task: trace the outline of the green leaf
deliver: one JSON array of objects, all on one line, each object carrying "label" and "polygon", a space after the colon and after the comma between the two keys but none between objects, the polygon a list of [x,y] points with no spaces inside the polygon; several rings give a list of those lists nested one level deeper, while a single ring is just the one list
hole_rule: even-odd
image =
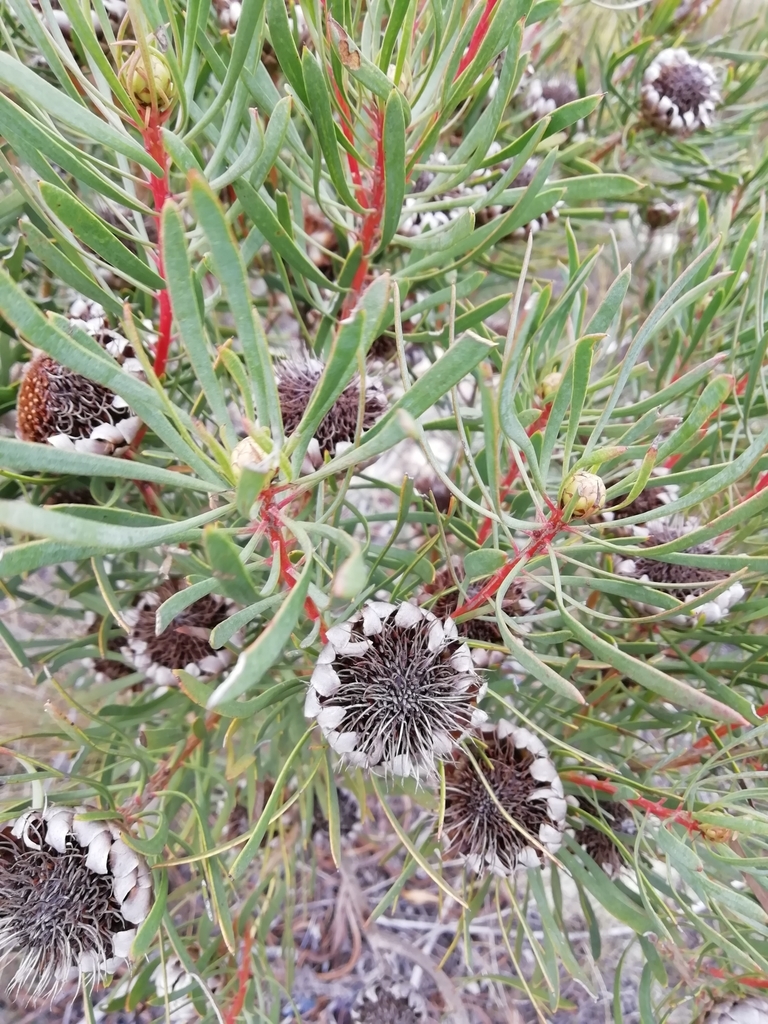
[{"label": "green leaf", "polygon": [[267,340],[259,317],[251,302],[247,273],[220,205],[208,185],[200,175],[193,175],[190,184],[190,192],[193,206],[211,247],[211,260],[216,274],[228,299],[235,326],[245,357],[254,394],[257,413],[260,423],[270,426],[274,440],[281,437],[281,422],[276,384]]},{"label": "green leaf", "polygon": [[45,109],[51,116],[60,121],[85,138],[103,147],[107,147],[138,163],[158,176],[162,175],[162,169],[152,157],[128,134],[115,128],[94,114],[81,103],[77,102],[7,53],[0,52],[0,83],[12,92],[23,95],[30,102]]},{"label": "green leaf", "polygon": [[396,91],[392,91],[387,99],[384,117],[383,138],[385,196],[380,247],[382,248],[389,244],[398,228],[406,189],[406,145],[405,122],[401,103]]},{"label": "green leaf", "polygon": [[168,876],[166,871],[162,870],[153,873],[154,888],[152,905],[146,918],[139,927],[131,948],[131,955],[136,961],[140,961],[151,949],[166,908],[168,889]]},{"label": "green leaf", "polygon": [[94,214],[81,202],[63,189],[46,182],[40,182],[40,191],[49,208],[80,240],[85,242],[99,257],[109,263],[120,275],[137,282],[152,290],[164,289],[164,280],[143,261],[126,247],[106,226],[104,222]]},{"label": "green leaf", "polygon": [[302,68],[307,94],[308,105],[312,113],[312,123],[318,137],[331,180],[340,198],[351,209],[358,213],[365,212],[350,191],[342,166],[330,98],[325,76],[316,57],[306,48],[302,57]]},{"label": "green leaf", "polygon": [[208,707],[214,711],[220,703],[233,700],[247,690],[255,687],[278,659],[297,624],[302,613],[309,585],[312,560],[308,558],[297,581],[269,624],[253,643],[241,653],[233,670],[224,682],[219,685],[210,698]]},{"label": "green leaf", "polygon": [[289,84],[305,107],[309,106],[302,67],[288,14],[288,10],[284,0],[266,0],[266,11],[270,40],[279,64]]},{"label": "green leaf", "polygon": [[227,534],[214,526],[204,529],[204,542],[207,556],[214,575],[226,595],[240,604],[250,605],[257,600],[259,596],[254,584],[241,559],[242,552]]},{"label": "green leaf", "polygon": [[697,714],[721,722],[740,725],[750,724],[739,713],[705,693],[661,671],[648,662],[642,662],[592,633],[576,619],[568,613],[562,603],[558,600],[561,616],[576,638],[580,642],[598,658],[605,661],[622,674],[663,698]]},{"label": "green leaf", "polygon": [[163,208],[161,233],[163,261],[174,318],[196,377],[205,395],[216,422],[227,444],[232,448],[237,442],[237,436],[231,422],[225,394],[213,369],[212,360],[199,311],[192,271],[188,258],[182,219],[175,203],[168,201]]}]

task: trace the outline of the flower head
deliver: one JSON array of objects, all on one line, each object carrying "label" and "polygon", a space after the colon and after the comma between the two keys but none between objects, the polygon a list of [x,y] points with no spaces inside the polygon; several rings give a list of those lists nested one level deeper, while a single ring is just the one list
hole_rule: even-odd
[{"label": "flower head", "polygon": [[574,82],[564,79],[557,78],[542,82],[539,78],[534,78],[529,85],[526,100],[526,104],[531,116],[531,120],[536,121],[552,113],[557,109],[577,99],[579,94]]},{"label": "flower head", "polygon": [[[451,617],[461,602],[461,598],[455,587],[454,578],[450,568],[446,566],[435,574],[433,582],[424,587],[425,600],[429,600],[434,594],[438,597],[430,606],[431,611],[439,620]],[[486,616],[481,618],[477,617],[456,624],[459,636],[482,643],[498,645],[503,643],[502,635],[496,621]],[[533,608],[533,602],[525,596],[525,589],[521,582],[516,581],[507,591],[502,605],[504,613],[514,618],[521,617]],[[489,651],[474,647],[470,652],[477,667],[484,668],[490,664]],[[457,559],[452,566],[459,583],[464,579],[464,569]],[[472,584],[467,591],[467,595],[470,599],[479,590],[479,584]]]},{"label": "flower head", "polygon": [[662,201],[656,201],[647,205],[643,208],[642,215],[645,222],[651,230],[656,230],[667,226],[675,221],[678,217],[682,208],[679,203],[669,203]]},{"label": "flower head", "polygon": [[170,109],[175,100],[176,89],[167,59],[160,48],[161,40],[149,35],[148,40],[148,63],[138,45],[120,71],[120,78],[138,107],[150,107],[153,103],[153,90],[159,114]]},{"label": "flower head", "polygon": [[768,999],[755,995],[739,1000],[729,1000],[714,1007],[705,1018],[704,1024],[768,1024]]},{"label": "flower head", "polygon": [[[360,382],[355,378],[338,397],[319,425],[308,450],[308,456],[314,466],[322,465],[324,455],[336,456],[338,446],[354,443],[358,421],[360,398]],[[284,361],[277,369],[277,387],[285,433],[288,437],[295,431],[301,420],[324,370],[324,366],[318,360],[310,359],[305,364]],[[381,385],[374,381],[366,381],[365,404],[362,426],[363,431],[370,429],[385,412],[387,405]]]},{"label": "flower head", "polygon": [[408,603],[397,605],[373,600],[347,622],[331,627],[311,678],[305,705],[305,716],[316,719],[330,746],[352,765],[402,776],[434,775],[434,758],[450,758],[459,740],[488,717],[476,706],[487,688],[477,674],[467,645],[461,642],[453,620],[440,621],[433,614]]},{"label": "flower head", "polygon": [[[426,169],[417,178],[411,194],[405,200],[404,209],[411,212],[400,227],[400,234],[407,236],[417,235],[424,231],[435,230],[445,227],[458,218],[481,196],[487,192],[486,185],[481,182],[471,185],[463,181],[447,191],[429,197],[420,198],[420,194],[428,190],[437,176],[436,172]],[[439,152],[432,155],[430,162],[434,165],[445,165],[448,172],[448,158],[445,153]],[[431,206],[437,208],[419,209],[428,198]],[[445,204],[442,209],[439,204]]]},{"label": "flower head", "polygon": [[565,483],[561,497],[561,506],[564,510],[575,496],[576,500],[572,513],[573,518],[580,519],[595,515],[602,510],[606,499],[606,491],[604,482],[598,475],[581,470],[577,470]]},{"label": "flower head", "polygon": [[[444,831],[449,855],[462,858],[470,870],[480,874],[490,871],[501,876],[511,875],[517,866],[536,867],[542,862],[541,847],[554,854],[561,845],[567,807],[562,783],[542,741],[528,730],[502,720],[496,724],[483,727],[481,734],[484,749],[477,747],[474,759],[482,774],[482,779],[471,759],[465,753],[446,766],[446,793]],[[534,847],[531,837],[541,845]]]},{"label": "flower head", "polygon": [[697,61],[685,49],[664,49],[645,70],[641,94],[643,115],[646,121],[660,131],[681,135],[688,134],[697,129],[711,125],[716,105],[721,101],[715,71],[709,63]]},{"label": "flower head", "polygon": [[[672,594],[687,603],[705,593],[709,586],[728,578],[729,573],[724,571],[677,564],[647,557],[620,559],[615,566],[617,572],[645,583],[657,584],[673,591],[679,588],[680,592]],[[730,609],[745,596],[744,586],[737,580],[718,596],[698,606],[692,615],[675,615],[670,618],[671,622],[678,625],[692,626],[701,621],[710,624],[719,622],[728,615]],[[662,525],[650,524],[652,531],[644,543],[645,547],[650,548],[676,540],[687,532],[685,525],[676,526],[668,522]],[[717,550],[710,544],[701,544],[685,549],[684,554],[714,554]],[[636,603],[637,608],[644,614],[654,615],[662,610],[657,606],[645,603]]]},{"label": "flower head", "polygon": [[109,455],[121,451],[135,438],[140,426],[139,418],[131,413],[124,400],[102,385],[98,384],[60,364],[44,353],[38,353],[28,365],[19,390],[17,405],[17,433],[21,440],[50,444],[56,447]]},{"label": "flower head", "polygon": [[408,983],[386,980],[369,987],[360,993],[352,1009],[352,1020],[358,1024],[420,1024],[425,1018],[425,1010],[424,999]]},{"label": "flower head", "polygon": [[[613,522],[648,513],[676,501],[679,496],[679,489],[675,484],[656,486],[648,486],[631,502],[622,508],[602,511],[602,519],[607,522]],[[645,524],[634,524],[630,532],[638,535],[647,536],[649,532],[649,526]],[[657,520],[653,522],[661,522]]]},{"label": "flower head", "polygon": [[[612,835],[589,823],[576,832],[577,841],[603,870],[611,876],[617,875],[623,863],[621,852]],[[607,827],[615,834],[620,834],[626,837],[636,834],[636,824],[628,807],[620,802],[607,802],[600,805],[602,813],[607,820]]]},{"label": "flower head", "polygon": [[156,635],[156,613],[159,606],[184,587],[180,580],[169,580],[157,589],[143,594],[134,606],[123,613],[124,620],[131,627],[122,654],[157,685],[167,686],[176,683],[173,669],[182,669],[191,674],[206,679],[217,676],[232,663],[233,657],[227,647],[215,650],[209,644],[210,631],[231,613],[233,603],[217,595],[206,595],[178,613],[162,633]]},{"label": "flower head", "polygon": [[137,926],[146,919],[152,900],[151,874],[144,860],[125,843],[119,830],[112,822],[82,820],[74,810],[52,805],[44,811],[30,810],[0,828],[0,951],[3,961],[17,956],[20,961],[11,985],[35,996],[54,995],[75,971],[95,975],[97,980],[110,973],[129,956]]},{"label": "flower head", "polygon": [[[115,329],[111,328],[104,309],[100,304],[79,296],[70,306],[68,319],[91,336],[128,372],[143,379],[143,370],[140,362],[136,357],[132,343]],[[151,322],[145,320],[144,327],[151,326]]]}]

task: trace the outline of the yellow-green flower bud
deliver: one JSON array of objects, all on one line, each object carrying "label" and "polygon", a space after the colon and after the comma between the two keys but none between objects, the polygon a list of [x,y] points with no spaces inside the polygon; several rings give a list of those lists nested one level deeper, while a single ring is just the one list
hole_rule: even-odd
[{"label": "yellow-green flower bud", "polygon": [[125,85],[137,106],[150,107],[153,99],[150,84],[150,75],[155,90],[158,111],[162,113],[169,109],[175,98],[175,88],[167,61],[163,55],[150,47],[148,72],[141,52],[137,50],[123,68]]},{"label": "yellow-green flower bud", "polygon": [[554,371],[543,377],[538,386],[537,391],[538,397],[545,401],[551,398],[554,393],[558,390],[563,378],[562,372]]},{"label": "yellow-green flower bud", "polygon": [[271,457],[252,437],[247,436],[236,445],[231,454],[230,461],[235,477],[239,478],[243,469],[248,468],[262,470],[268,468],[272,477],[276,471],[277,467],[266,467],[262,464]]},{"label": "yellow-green flower bud", "polygon": [[605,486],[601,478],[595,474],[580,470],[572,475],[566,482],[563,488],[560,503],[561,508],[566,508],[575,496],[577,500],[572,512],[573,518],[584,519],[599,513],[605,505],[606,497],[606,491]]}]

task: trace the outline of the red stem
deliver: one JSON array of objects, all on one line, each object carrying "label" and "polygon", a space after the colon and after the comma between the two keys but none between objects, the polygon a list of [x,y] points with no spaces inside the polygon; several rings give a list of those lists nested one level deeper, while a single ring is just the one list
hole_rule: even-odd
[{"label": "red stem", "polygon": [[225,1024],[234,1024],[243,1008],[250,978],[251,966],[250,957],[253,940],[252,928],[248,928],[243,939],[241,962],[238,969],[238,990],[228,1011],[225,1016]]},{"label": "red stem", "polygon": [[504,581],[519,563],[527,561],[534,557],[547,547],[563,527],[562,510],[556,508],[544,523],[525,549],[493,574],[488,582],[471,598],[453,612],[453,618],[463,615],[475,610],[485,604],[499,589]]},{"label": "red stem", "polygon": [[344,303],[342,316],[346,316],[354,307],[362,290],[368,270],[370,257],[374,249],[383,213],[385,194],[384,150],[383,145],[383,114],[377,107],[371,113],[373,134],[376,147],[376,156],[370,190],[363,190],[365,201],[359,199],[360,203],[365,206],[368,211],[364,217],[359,238],[362,246],[363,255]]},{"label": "red stem", "polygon": [[[171,196],[170,190],[168,157],[163,144],[161,129],[162,123],[160,116],[150,112],[147,123],[142,132],[146,152],[162,167],[162,177],[150,174],[150,188],[153,196],[154,214],[158,239],[158,247],[154,257],[158,274],[165,280],[162,251],[161,214],[165,203]],[[172,312],[170,297],[166,289],[159,289],[156,296],[159,308],[158,323],[158,336],[155,352],[153,370],[159,378],[165,371],[171,340]]]},{"label": "red stem", "polygon": [[480,19],[471,39],[468,47],[461,61],[453,81],[456,81],[470,64],[475,57],[481,45],[487,34],[492,13],[496,4],[497,0],[486,0],[486,7]]},{"label": "red stem", "polygon": [[[640,808],[662,820],[671,820],[682,825],[690,832],[695,832],[701,830],[699,824],[688,811],[682,810],[682,804],[675,809],[664,806],[664,800],[652,801],[644,797],[630,798],[626,803]],[[593,779],[575,772],[565,772],[562,777],[566,780],[581,786],[613,795],[619,790],[617,786],[607,781]]]},{"label": "red stem", "polygon": [[707,973],[716,978],[724,980],[734,981],[739,984],[749,987],[760,989],[768,989],[768,979],[764,976],[749,976],[728,974],[723,969],[712,967],[707,967]]}]

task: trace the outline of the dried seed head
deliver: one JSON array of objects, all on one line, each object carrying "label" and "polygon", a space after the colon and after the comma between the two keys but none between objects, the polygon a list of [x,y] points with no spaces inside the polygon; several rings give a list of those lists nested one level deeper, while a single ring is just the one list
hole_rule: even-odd
[{"label": "dried seed head", "polygon": [[606,499],[606,491],[604,483],[598,475],[581,470],[578,470],[567,480],[563,488],[560,502],[561,508],[565,509],[574,497],[578,498],[572,512],[573,518],[580,519],[587,518],[596,514],[602,510]]},{"label": "dried seed head", "polygon": [[713,67],[709,63],[697,61],[684,49],[666,49],[660,53],[645,71],[641,93],[643,116],[647,123],[661,131],[679,135],[686,135],[697,129],[711,126],[716,105],[722,101],[717,88],[717,78]]},{"label": "dried seed head", "polygon": [[236,29],[239,22],[242,11],[242,3],[238,0],[214,0],[214,7],[221,29],[226,32],[232,32]]},{"label": "dried seed head", "polygon": [[[679,496],[679,488],[674,484],[658,486],[647,486],[634,500],[624,507],[613,510],[605,510],[602,514],[602,519],[606,522],[615,522],[639,515],[643,515],[676,501]],[[650,533],[652,528],[656,530],[663,528],[662,524],[668,520],[655,520],[650,524],[636,524],[618,529],[619,534],[646,536]]]},{"label": "dried seed head", "polygon": [[[96,681],[100,683],[117,679],[133,673],[134,669],[123,661],[110,658],[106,656],[85,659],[85,664],[95,672]],[[121,633],[109,638],[106,643],[106,653],[120,654],[125,643],[125,636]],[[97,618],[91,625],[91,630],[95,631],[96,635],[91,634],[95,643],[98,644],[98,634],[101,624],[101,618]]]},{"label": "dried seed head", "polygon": [[578,91],[574,82],[563,79],[552,79],[544,82],[534,77],[529,86],[526,98],[526,103],[532,121],[539,120],[563,106],[578,99]]},{"label": "dried seed head", "polygon": [[385,979],[360,993],[351,1011],[352,1020],[358,1024],[420,1024],[425,1019],[426,1009],[423,997],[408,984]]},{"label": "dried seed head", "polygon": [[[618,874],[624,862],[620,851],[612,835],[590,824],[586,824],[576,832],[576,839],[597,864],[609,875],[613,877]],[[636,834],[636,826],[630,810],[624,804],[617,802],[607,802],[600,805],[608,828],[615,834],[620,834],[626,837]]]},{"label": "dried seed head", "polygon": [[51,444],[56,447],[103,454],[110,454],[121,451],[135,438],[141,423],[131,412],[123,400],[106,388],[68,369],[44,353],[38,353],[28,365],[19,390],[17,405],[17,434],[21,440]]},{"label": "dried seed head", "polygon": [[[729,572],[676,564],[646,557],[619,559],[616,564],[616,572],[642,582],[661,585],[674,596],[687,603],[694,600],[706,591],[710,585],[728,578]],[[692,626],[701,621],[710,624],[718,623],[727,616],[731,608],[745,597],[743,585],[737,580],[721,594],[696,608],[692,616],[674,615],[668,620],[677,625]],[[655,522],[648,526],[653,530],[644,542],[645,547],[650,548],[678,539],[690,531],[685,524],[676,526],[668,522],[660,525]],[[714,554],[717,550],[710,543],[690,547],[682,553],[688,554]],[[657,605],[634,603],[643,614],[655,614],[661,610]]]},{"label": "dried seed head", "polygon": [[[435,594],[438,598],[429,606],[432,613],[439,619],[443,620],[451,617],[462,600],[456,588],[450,568],[446,566],[435,574],[434,582],[424,586],[422,602],[426,604]],[[457,624],[457,629],[460,637],[486,644],[504,644],[497,622],[488,615],[476,617]],[[509,616],[515,618],[521,617],[531,610],[534,605],[525,595],[525,588],[521,582],[515,582],[507,591],[503,604],[503,611]],[[473,648],[471,652],[475,665],[479,668],[489,667],[493,659],[489,657],[492,652],[479,648]],[[453,562],[456,578],[460,583],[464,578],[464,569],[458,559]],[[470,585],[467,591],[467,598],[473,597],[480,587],[480,583]]]},{"label": "dried seed head", "polygon": [[[361,811],[360,804],[354,793],[343,787],[337,787],[337,794],[339,813],[339,828],[341,837],[349,839],[356,833],[361,823]],[[322,805],[319,801],[315,799],[314,808],[313,835],[320,833],[327,835],[329,823]]]},{"label": "dried seed head", "polygon": [[682,208],[679,203],[668,203],[660,201],[649,204],[643,208],[642,214],[645,222],[653,231],[669,225],[677,219],[680,213]]},{"label": "dried seed head", "polygon": [[433,776],[435,759],[450,758],[460,739],[487,719],[485,713],[476,707],[487,687],[477,674],[467,645],[461,642],[453,620],[440,621],[431,613],[408,603],[397,605],[372,600],[350,620],[327,631],[327,644],[320,653],[306,697],[305,716],[316,719],[330,746],[351,765],[401,776]]},{"label": "dried seed head", "polygon": [[562,783],[543,743],[529,731],[502,720],[496,725],[485,725],[481,734],[485,749],[475,748],[475,760],[483,776],[482,780],[468,755],[463,754],[446,767],[446,794],[444,830],[449,856],[462,858],[469,869],[479,874],[490,872],[503,876],[511,875],[517,866],[536,867],[542,862],[542,851],[531,843],[530,836],[551,853],[555,854],[561,844],[567,809]]},{"label": "dried seed head", "polygon": [[714,1007],[705,1018],[704,1024],[768,1024],[768,999],[756,995],[738,1000],[729,1000]]},{"label": "dried seed head", "polygon": [[451,492],[444,482],[437,476],[425,470],[417,476],[414,482],[416,492],[426,498],[432,497],[438,512],[445,514],[449,510],[452,496]]},{"label": "dried seed head", "polygon": [[[560,216],[559,208],[564,204],[559,200],[554,206],[529,222],[513,230],[509,237],[513,239],[527,239],[531,234],[535,234],[557,220]],[[539,161],[533,158],[528,160],[510,184],[509,188],[526,188],[531,184],[539,165]],[[501,205],[490,205],[481,209],[477,212],[477,224],[486,224],[505,213],[508,208]],[[500,165],[501,169],[507,169],[510,161],[502,161]],[[489,156],[493,153],[496,143],[489,149]]]},{"label": "dried seed head", "polygon": [[[318,427],[308,450],[308,456],[314,466],[322,465],[323,457],[326,453],[332,457],[337,454],[337,448],[354,442],[358,421],[360,398],[360,382],[356,377],[339,396]],[[285,435],[290,436],[298,426],[325,368],[318,360],[310,359],[304,364],[285,361],[277,367],[277,385]],[[376,381],[366,381],[365,404],[362,425],[363,430],[369,430],[385,412],[387,404],[382,388]]]},{"label": "dried seed head", "polygon": [[[181,580],[169,580],[157,589],[143,594],[134,606],[123,613],[123,618],[131,629],[122,652],[129,661],[157,685],[167,686],[176,683],[173,669],[182,669],[191,674],[204,679],[216,677],[231,664],[234,655],[226,648],[214,649],[210,646],[209,637],[211,630],[231,614],[233,603],[217,595],[206,595],[178,613],[162,633],[156,636],[156,611],[162,603],[184,588]],[[233,642],[237,643],[239,637],[233,637]]]},{"label": "dried seed head", "polygon": [[[201,983],[189,973],[177,955],[171,955],[163,962],[159,963],[151,976],[151,981],[154,982],[156,995],[164,1003],[167,997],[169,1005],[169,1015],[163,1018],[168,1024],[191,1024],[200,1020],[200,1016],[196,1009],[192,1000],[192,990]],[[219,975],[206,979],[206,986],[210,992],[216,993],[221,987],[222,979]],[[194,954],[199,956],[199,949],[195,947]]]},{"label": "dried seed head", "polygon": [[556,393],[562,383],[563,375],[559,371],[554,371],[544,376],[539,383],[537,390],[537,394],[539,398],[546,402]]},{"label": "dried seed head", "polygon": [[117,826],[110,822],[81,820],[75,811],[55,805],[43,811],[31,810],[0,828],[0,955],[3,961],[16,957],[20,961],[11,985],[36,997],[55,995],[73,973],[92,974],[98,982],[128,958],[137,927],[146,919],[152,900],[151,874],[144,860],[126,845]]},{"label": "dried seed head", "polygon": [[[432,171],[426,170],[420,174],[415,183],[411,194],[405,198],[404,210],[411,211],[400,227],[400,234],[407,236],[414,236],[426,231],[437,230],[445,227],[457,219],[481,196],[486,195],[487,186],[481,182],[471,185],[463,181],[451,189],[433,196],[419,196],[429,189],[437,175]],[[433,165],[445,165],[448,171],[448,157],[442,151],[431,155],[429,162]],[[431,204],[429,209],[417,209],[427,203]]]}]

